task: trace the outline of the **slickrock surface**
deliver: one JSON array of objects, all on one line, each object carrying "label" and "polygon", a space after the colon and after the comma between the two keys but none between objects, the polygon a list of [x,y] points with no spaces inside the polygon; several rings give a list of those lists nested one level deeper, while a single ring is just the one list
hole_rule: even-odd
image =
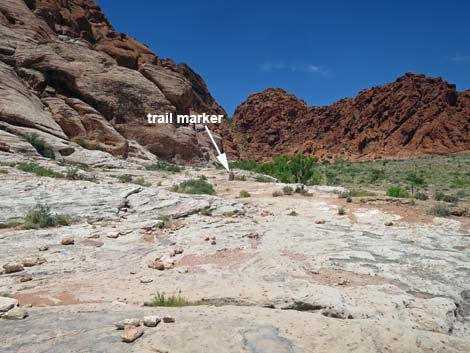
[{"label": "slickrock surface", "polygon": [[[0,230],[0,265],[41,257],[46,260],[17,273],[0,274],[0,296],[18,299],[20,310],[31,304],[26,317],[13,307],[15,300],[2,299],[2,315],[11,311],[16,320],[0,319],[1,352],[60,352],[75,351],[98,352],[246,352],[265,353],[306,352],[337,353],[350,352],[468,352],[470,323],[470,222],[466,217],[443,219],[422,216],[422,222],[404,222],[399,212],[419,212],[419,206],[396,206],[397,213],[387,213],[380,207],[355,200],[347,204],[337,198],[332,187],[308,187],[313,197],[294,195],[273,198],[271,192],[283,189],[280,183],[257,183],[248,171],[246,181],[230,181],[226,171],[189,168],[178,174],[145,171],[129,164],[127,169],[92,168],[96,182],[38,177],[5,165],[8,174],[0,174],[0,214],[2,223],[22,216],[38,202],[48,204],[53,212],[69,215],[75,221],[69,226],[35,229],[6,228]],[[204,175],[216,188],[217,196],[176,194],[168,190],[174,183]],[[129,345],[121,341],[122,330],[117,330],[115,324],[132,318],[145,329],[145,333]],[[144,307],[157,293],[182,296],[193,305],[181,307]],[[119,182],[114,176],[122,174],[144,177],[153,185],[146,187]],[[164,264],[163,272],[147,266],[156,258]],[[170,226],[161,228],[161,215],[172,217]],[[75,240],[73,247],[59,244],[65,236]],[[250,198],[236,199],[242,188],[252,194]],[[19,277],[31,274],[32,281],[20,282]],[[346,216],[338,215],[338,206],[346,207]],[[164,317],[173,317],[175,322],[165,323]],[[155,327],[151,327],[159,318],[163,320]],[[38,158],[40,164],[52,163]]]},{"label": "slickrock surface", "polygon": [[77,159],[92,158],[96,149],[103,150],[121,158],[152,158],[148,150],[162,158],[197,163],[207,163],[212,152],[210,142],[205,131],[199,131],[193,126],[178,126],[170,124],[156,126],[147,124],[147,114],[182,113],[209,113],[225,115],[225,111],[217,104],[209,92],[203,79],[185,64],[176,64],[169,59],[162,60],[148,48],[125,34],[116,32],[95,2],[90,0],[51,1],[42,0],[2,0],[0,4],[0,151],[25,154],[31,156],[38,154],[25,138],[28,134],[35,133],[44,139],[58,155]]},{"label": "slickrock surface", "polygon": [[238,150],[229,152],[234,157],[263,161],[282,154],[296,154],[315,155],[321,159],[366,160],[409,157],[470,151],[470,91],[458,92],[455,86],[439,78],[433,78],[408,73],[391,83],[363,90],[354,98],[346,98],[326,107],[310,107],[303,101],[281,89],[270,89],[250,95],[235,111],[232,124],[233,138]]}]

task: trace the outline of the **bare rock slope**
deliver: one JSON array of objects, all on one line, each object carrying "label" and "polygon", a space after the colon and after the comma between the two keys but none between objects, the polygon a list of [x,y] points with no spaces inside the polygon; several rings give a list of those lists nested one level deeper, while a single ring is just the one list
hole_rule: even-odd
[{"label": "bare rock slope", "polygon": [[236,109],[232,125],[234,140],[238,149],[232,153],[233,158],[266,160],[278,155],[300,153],[306,155],[315,155],[321,159],[364,160],[395,158],[407,158],[416,156],[463,152],[470,152],[470,91],[458,92],[456,86],[438,78],[433,78],[408,73],[391,83],[363,90],[354,98],[343,99],[329,106],[321,107],[310,107],[303,101],[281,89],[269,89],[252,95]]},{"label": "bare rock slope", "polygon": [[99,149],[125,159],[132,151],[131,144],[143,146],[159,157],[178,161],[193,162],[203,162],[208,159],[210,151],[207,137],[192,127],[171,125],[157,126],[147,126],[146,114],[205,112],[225,115],[225,111],[218,105],[210,94],[203,79],[184,64],[177,65],[170,60],[157,57],[149,48],[126,35],[115,31],[96,3],[90,0],[52,1],[38,0],[5,0],[0,3],[0,129],[19,138],[0,139],[0,150],[8,152],[18,152],[25,143],[25,136],[34,132],[40,135],[61,155],[69,155],[81,149],[77,142],[83,147]]}]

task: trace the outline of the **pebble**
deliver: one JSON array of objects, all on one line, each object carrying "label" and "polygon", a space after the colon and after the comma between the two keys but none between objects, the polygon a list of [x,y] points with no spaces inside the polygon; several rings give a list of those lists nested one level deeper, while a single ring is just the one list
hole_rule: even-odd
[{"label": "pebble", "polygon": [[130,319],[125,319],[115,323],[114,325],[115,325],[117,329],[121,330],[125,328],[125,326],[140,326],[140,320],[137,318],[128,318]]},{"label": "pebble", "polygon": [[185,251],[181,248],[175,248],[174,250],[175,254],[179,255],[177,254],[181,254]]},{"label": "pebble", "polygon": [[166,323],[174,323],[175,321],[175,319],[173,317],[169,316],[164,316],[163,318],[163,322]]},{"label": "pebble", "polygon": [[390,222],[385,222],[384,225],[387,226],[392,226],[395,224],[393,222],[389,221]]},{"label": "pebble", "polygon": [[16,299],[7,297],[0,297],[0,313],[5,312],[15,307],[18,303],[18,302]]},{"label": "pebble", "polygon": [[75,242],[76,241],[72,238],[70,237],[66,237],[62,239],[61,244],[64,245],[73,245]]},{"label": "pebble", "polygon": [[140,282],[146,284],[146,283],[150,283],[153,282],[153,279],[149,277],[142,277],[141,279],[140,277]]},{"label": "pebble", "polygon": [[2,317],[2,319],[11,320],[21,320],[27,317],[28,315],[28,313],[24,308],[16,307],[6,312]]},{"label": "pebble", "polygon": [[326,221],[322,219],[323,220],[318,220],[314,222],[317,224],[325,224],[326,222]]},{"label": "pebble", "polygon": [[216,241],[214,240],[212,240],[211,243],[211,245],[216,245]]},{"label": "pebble", "polygon": [[19,280],[21,283],[31,281],[33,279],[32,275],[26,275],[21,277],[20,276]]},{"label": "pebble", "polygon": [[4,267],[5,273],[13,273],[23,271],[24,269],[23,265],[18,263],[8,263],[2,266]]},{"label": "pebble", "polygon": [[106,237],[113,239],[115,239],[119,237],[119,233],[109,233],[111,234],[107,234]]},{"label": "pebble", "polygon": [[143,319],[143,324],[148,327],[154,327],[158,325],[161,321],[161,319],[157,316],[145,316]]},{"label": "pebble", "polygon": [[121,339],[123,342],[130,343],[134,341],[140,337],[144,334],[144,329],[143,327],[139,327],[127,325],[124,327],[124,331],[121,336]]},{"label": "pebble", "polygon": [[209,241],[210,239],[209,235],[208,237],[207,235],[204,239],[205,241]]},{"label": "pebble", "polygon": [[45,251],[49,250],[49,246],[45,245],[38,248],[40,249],[37,250],[41,251]]},{"label": "pebble", "polygon": [[149,268],[155,269],[161,271],[162,271],[166,268],[165,267],[162,261],[156,260],[157,261],[150,262],[148,265]]},{"label": "pebble", "polygon": [[26,267],[32,267],[36,265],[37,263],[38,262],[34,259],[28,258],[29,259],[24,259],[22,262],[23,266]]}]

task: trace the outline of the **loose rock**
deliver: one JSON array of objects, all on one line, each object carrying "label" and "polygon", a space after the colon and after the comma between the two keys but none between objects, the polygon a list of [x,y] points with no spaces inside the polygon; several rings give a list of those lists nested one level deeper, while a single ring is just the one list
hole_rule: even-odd
[{"label": "loose rock", "polygon": [[38,248],[40,249],[37,250],[41,251],[45,251],[49,250],[49,246],[45,245]]},{"label": "loose rock", "polygon": [[155,260],[155,261],[149,263],[148,266],[150,268],[155,269],[161,271],[163,271],[165,268],[164,264],[160,261],[159,260]]},{"label": "loose rock", "polygon": [[7,297],[0,297],[0,313],[6,312],[7,311],[15,307],[18,303],[18,302],[16,299]]},{"label": "loose rock", "polygon": [[20,277],[19,281],[22,283],[25,282],[31,281],[33,279],[32,275],[27,275]]},{"label": "loose rock", "polygon": [[134,341],[140,337],[144,334],[144,330],[143,327],[139,327],[127,325],[124,327],[124,331],[121,336],[121,339],[123,342],[130,343]]},{"label": "loose rock", "polygon": [[140,280],[141,283],[145,283],[144,284],[153,282],[153,279],[149,277],[142,277]]},{"label": "loose rock", "polygon": [[6,312],[2,317],[2,319],[11,320],[21,320],[27,317],[28,315],[28,313],[24,308],[16,307]]},{"label": "loose rock", "polygon": [[175,319],[173,317],[169,316],[164,316],[163,318],[163,322],[166,323],[174,323],[175,321]]},{"label": "loose rock", "polygon": [[127,326],[140,326],[140,320],[137,318],[128,318],[130,319],[125,319],[115,323],[114,325],[115,325],[118,330],[122,330],[123,329]]},{"label": "loose rock", "polygon": [[32,267],[36,265],[37,263],[38,262],[34,259],[30,259],[30,258],[28,259],[24,259],[22,262],[23,266],[26,267]]},{"label": "loose rock", "polygon": [[145,316],[143,319],[143,324],[148,327],[153,327],[157,326],[160,321],[161,323],[161,319],[157,316]]},{"label": "loose rock", "polygon": [[73,245],[75,242],[76,241],[72,238],[70,237],[66,237],[62,239],[61,244],[64,245]]},{"label": "loose rock", "polygon": [[23,265],[18,263],[8,263],[2,266],[7,274],[12,273],[23,271],[24,269]]}]

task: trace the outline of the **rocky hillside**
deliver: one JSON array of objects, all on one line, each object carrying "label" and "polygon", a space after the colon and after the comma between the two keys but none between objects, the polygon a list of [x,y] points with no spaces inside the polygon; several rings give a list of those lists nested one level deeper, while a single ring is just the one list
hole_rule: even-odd
[{"label": "rocky hillside", "polygon": [[78,152],[86,156],[85,150],[101,150],[122,158],[133,157],[153,158],[146,150],[164,159],[189,162],[205,162],[210,156],[210,144],[204,132],[198,133],[194,127],[166,125],[162,126],[145,126],[146,116],[149,112],[156,114],[171,112],[179,113],[200,112],[226,114],[209,92],[203,79],[188,66],[161,59],[147,47],[126,35],[115,31],[96,3],[91,0],[1,0],[0,5],[0,150],[4,152],[20,152],[33,155],[37,152],[26,140],[33,132],[42,137],[59,155],[68,156]]},{"label": "rocky hillside", "polygon": [[281,89],[268,89],[260,93],[250,95],[247,100],[236,109],[233,121],[233,136],[238,150],[233,153],[234,158],[265,160],[277,155],[298,153],[317,156],[321,159],[340,159],[353,161],[378,159],[403,158],[425,155],[464,152],[470,152],[470,91],[457,92],[455,85],[448,83],[440,78],[433,78],[407,73],[392,83],[363,90],[354,98],[343,99],[327,107],[310,107],[303,101]]}]

